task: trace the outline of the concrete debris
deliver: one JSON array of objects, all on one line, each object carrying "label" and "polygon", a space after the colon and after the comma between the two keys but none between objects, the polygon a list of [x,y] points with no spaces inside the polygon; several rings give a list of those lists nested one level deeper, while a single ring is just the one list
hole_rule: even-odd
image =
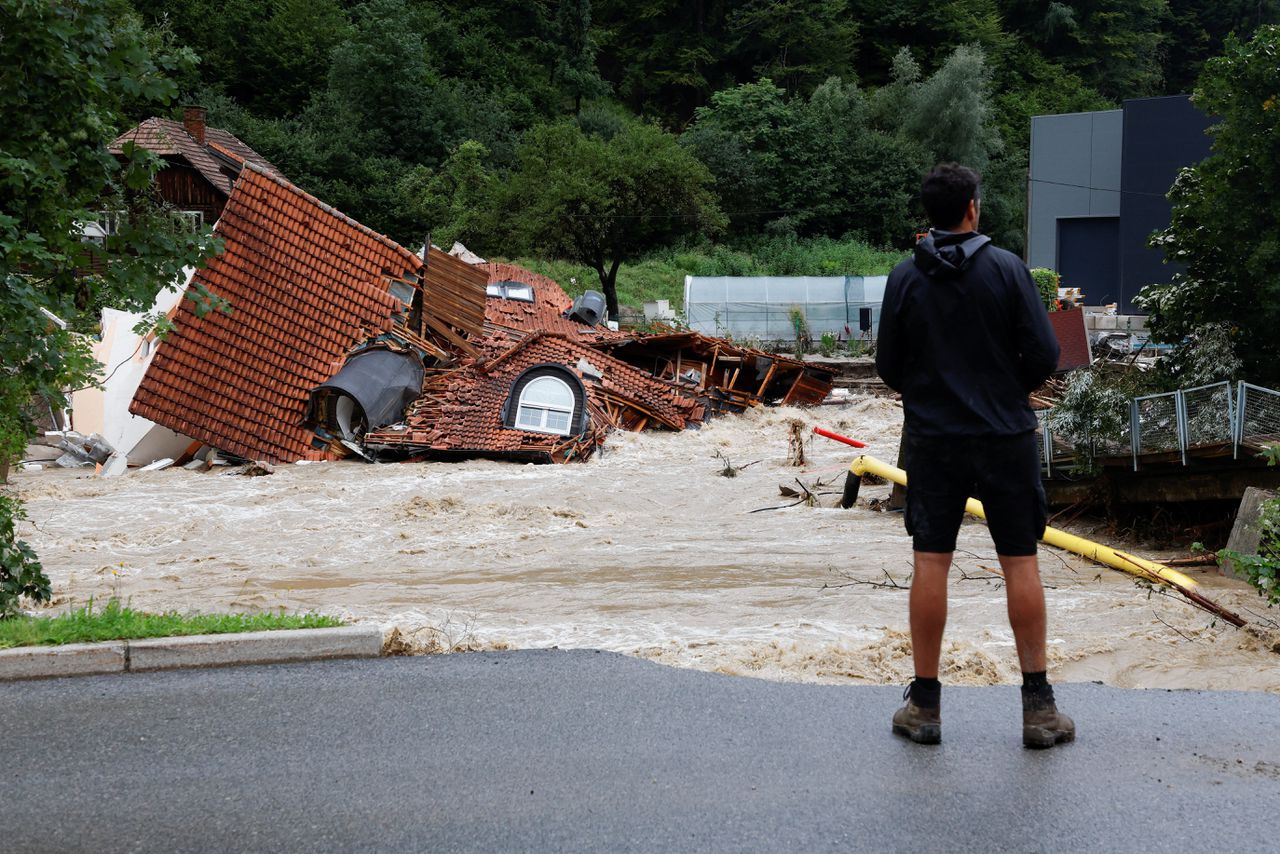
[{"label": "concrete debris", "polygon": [[128,468],[128,459],[125,455],[117,453],[112,453],[102,465],[99,476],[106,477],[112,477],[119,476],[126,473]]},{"label": "concrete debris", "polygon": [[69,430],[58,443],[57,447],[66,452],[56,460],[56,464],[63,467],[72,468],[104,463],[116,450],[100,435],[95,433],[87,437]]},{"label": "concrete debris", "polygon": [[77,468],[95,465],[90,461],[69,452],[63,454],[55,460],[55,465],[65,468]]},{"label": "concrete debris", "polygon": [[[1258,523],[1264,503],[1277,497],[1277,492],[1249,486],[1242,497],[1226,548],[1228,551],[1243,555],[1252,555],[1258,553],[1261,540],[1261,533],[1258,527]],[[1224,560],[1219,567],[1222,574],[1248,580],[1244,573],[1236,567],[1231,560]]]},{"label": "concrete debris", "polygon": [[461,242],[455,242],[448,252],[448,254],[461,260],[469,264],[476,265],[487,263],[484,259],[469,250]]}]

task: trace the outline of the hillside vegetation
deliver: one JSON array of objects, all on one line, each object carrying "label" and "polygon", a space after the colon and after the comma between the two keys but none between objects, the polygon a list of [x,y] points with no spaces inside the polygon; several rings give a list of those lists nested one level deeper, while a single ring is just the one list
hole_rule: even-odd
[{"label": "hillside vegetation", "polygon": [[[627,265],[679,275],[712,259],[712,268],[821,273],[874,256],[871,247],[904,250],[924,223],[914,196],[922,170],[940,160],[960,160],[985,173],[983,229],[1014,251],[1022,250],[1029,120],[1032,115],[1114,107],[1127,98],[1187,92],[1229,32],[1247,38],[1262,24],[1280,21],[1280,0],[745,0],[741,2],[654,0],[365,0],[118,0],[123,17],[135,13],[153,45],[197,54],[199,64],[171,69],[182,95],[172,103],[207,104],[211,123],[237,133],[303,187],[362,221],[412,246],[430,232],[437,244],[459,239],[483,256],[570,259],[554,269],[622,288],[630,301],[673,287]],[[790,240],[795,250],[757,253],[761,237]],[[839,252],[808,250],[814,237],[839,242]]]}]

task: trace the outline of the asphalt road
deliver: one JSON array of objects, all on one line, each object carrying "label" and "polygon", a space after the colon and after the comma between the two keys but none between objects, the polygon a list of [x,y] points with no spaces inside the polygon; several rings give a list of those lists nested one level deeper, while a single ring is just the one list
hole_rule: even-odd
[{"label": "asphalt road", "polygon": [[7,851],[450,851],[455,850],[1274,851],[1280,832],[1280,697],[1254,693],[1126,691],[1091,684],[1059,686],[1059,702],[1080,724],[1078,742],[1040,753],[1021,749],[1017,688],[944,688],[944,744],[925,748],[890,736],[889,716],[900,700],[900,689],[783,684],[673,669],[609,653],[533,651],[98,677],[0,685],[0,849]]}]

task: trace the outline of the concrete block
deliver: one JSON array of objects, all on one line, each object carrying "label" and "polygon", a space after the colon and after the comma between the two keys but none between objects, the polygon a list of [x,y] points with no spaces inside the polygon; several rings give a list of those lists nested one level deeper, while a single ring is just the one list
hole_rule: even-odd
[{"label": "concrete block", "polygon": [[1116,330],[1118,321],[1116,316],[1112,315],[1100,315],[1095,318],[1094,328],[1101,331],[1105,331]]},{"label": "concrete block", "polygon": [[[1242,554],[1257,554],[1260,540],[1260,533],[1257,528],[1257,522],[1264,502],[1277,497],[1276,492],[1249,486],[1244,492],[1226,549]],[[1220,565],[1220,573],[1244,580],[1244,575],[1236,570],[1231,561],[1223,561]]]},{"label": "concrete block", "polygon": [[126,473],[128,469],[128,461],[125,455],[117,453],[113,453],[103,465],[99,475],[103,477],[113,477],[122,475]]},{"label": "concrete block", "polygon": [[130,671],[149,671],[179,668],[210,667],[326,659],[376,657],[382,653],[382,630],[376,626],[349,626],[334,628],[268,631],[234,634],[206,635],[136,640],[129,643]]},{"label": "concrete block", "polygon": [[0,681],[9,680],[120,673],[126,670],[126,646],[124,642],[111,642],[52,646],[24,647],[0,650]]}]

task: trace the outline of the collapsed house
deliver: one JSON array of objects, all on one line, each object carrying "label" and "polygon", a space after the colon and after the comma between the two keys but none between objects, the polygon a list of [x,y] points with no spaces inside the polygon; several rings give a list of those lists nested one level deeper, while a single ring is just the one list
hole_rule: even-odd
[{"label": "collapsed house", "polygon": [[192,300],[181,301],[174,316],[175,328],[159,347],[132,401],[130,411],[219,450],[248,459],[276,462],[331,458],[342,453],[306,426],[311,392],[340,373],[349,360],[369,350],[385,350],[417,361],[451,359],[443,344],[467,349],[466,336],[482,332],[484,273],[435,249],[426,262],[418,255],[349,218],[277,176],[249,163],[241,174],[216,227],[225,249],[194,275],[196,280],[231,303],[231,313],[212,311],[200,317]]},{"label": "collapsed house", "polygon": [[831,372],[795,360],[682,330],[643,335],[603,326],[603,299],[591,291],[574,301],[555,281],[510,264],[470,264],[430,246],[417,254],[353,220],[289,183],[278,172],[246,161],[216,225],[225,249],[193,278],[231,303],[233,311],[199,314],[190,300],[174,308],[175,328],[157,348],[129,410],[227,455],[272,462],[335,459],[354,454],[370,459],[449,459],[487,457],[546,462],[589,458],[611,430],[686,429],[715,415],[765,403],[818,403],[831,388]]}]

